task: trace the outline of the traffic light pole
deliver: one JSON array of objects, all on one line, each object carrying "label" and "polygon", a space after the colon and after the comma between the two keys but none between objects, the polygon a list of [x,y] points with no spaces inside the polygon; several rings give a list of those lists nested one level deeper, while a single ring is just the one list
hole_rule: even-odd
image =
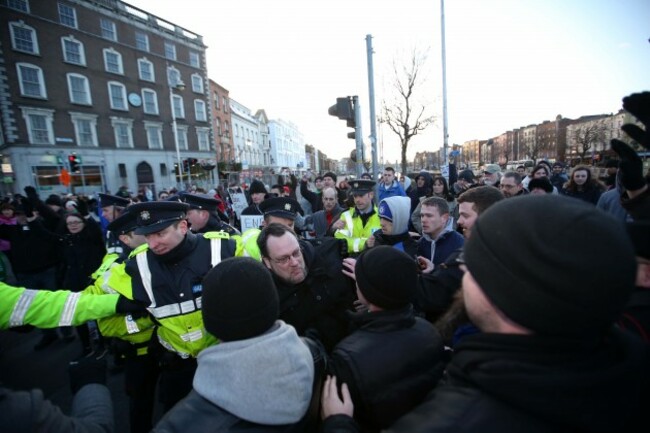
[{"label": "traffic light pole", "polygon": [[366,37],[368,72],[369,98],[370,124],[371,134],[370,134],[372,158],[372,179],[377,182],[378,176],[377,138],[375,104],[374,81],[373,52],[372,45],[372,37],[369,33]]},{"label": "traffic light pole", "polygon": [[356,155],[357,155],[356,162],[356,174],[359,179],[364,172],[364,168],[363,163],[365,158],[364,157],[363,139],[361,123],[361,114],[359,100],[358,96],[352,96],[355,118],[355,133]]}]

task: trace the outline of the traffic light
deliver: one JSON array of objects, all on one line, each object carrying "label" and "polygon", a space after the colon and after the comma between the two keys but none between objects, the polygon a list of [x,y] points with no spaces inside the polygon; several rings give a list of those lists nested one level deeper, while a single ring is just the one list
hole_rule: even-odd
[{"label": "traffic light", "polygon": [[77,155],[73,153],[68,156],[68,160],[70,168],[70,172],[78,172],[79,170],[79,164],[81,164],[81,158]]},{"label": "traffic light", "polygon": [[183,172],[186,173],[189,171],[189,161],[188,159],[184,159],[182,162],[183,166]]},{"label": "traffic light", "polygon": [[[338,97],[335,105],[331,106],[328,110],[329,115],[334,116],[346,121],[347,126],[354,128],[356,127],[355,114],[355,110],[352,101],[351,97]],[[355,130],[347,134],[348,138],[355,139],[356,137]]]}]

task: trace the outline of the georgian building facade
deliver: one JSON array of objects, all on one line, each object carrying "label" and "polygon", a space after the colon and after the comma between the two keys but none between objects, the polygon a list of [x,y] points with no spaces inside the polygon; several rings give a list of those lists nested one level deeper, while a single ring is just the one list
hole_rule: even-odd
[{"label": "georgian building facade", "polygon": [[[205,56],[206,49],[201,36],[118,0],[67,0],[55,1],[19,0],[0,0],[0,111],[2,142],[3,192],[20,192],[26,185],[34,185],[38,191],[53,193],[61,192],[92,193],[103,191],[115,192],[124,184],[133,192],[145,186],[153,189],[200,181],[210,175],[199,167],[187,167],[182,180],[177,173],[177,165],[186,160],[214,158],[214,139]],[[70,184],[66,185],[64,173],[70,170],[69,159],[73,156],[79,161],[78,169],[70,173]]]}]

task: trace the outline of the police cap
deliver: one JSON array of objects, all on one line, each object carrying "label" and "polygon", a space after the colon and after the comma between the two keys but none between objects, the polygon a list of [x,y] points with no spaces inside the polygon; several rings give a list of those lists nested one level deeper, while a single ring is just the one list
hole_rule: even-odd
[{"label": "police cap", "polygon": [[122,197],[107,194],[103,193],[98,193],[99,198],[101,207],[105,207],[113,205],[120,207],[126,207],[130,204],[130,200]]},{"label": "police cap", "polygon": [[300,207],[299,203],[295,199],[288,197],[274,197],[265,200],[259,204],[259,208],[265,216],[268,215],[294,220]]},{"label": "police cap", "polygon": [[120,235],[128,233],[136,229],[138,225],[137,222],[137,215],[127,209],[123,214],[108,224],[107,229],[112,232]]},{"label": "police cap", "polygon": [[361,179],[359,180],[355,180],[349,183],[351,189],[350,193],[353,194],[362,195],[372,191],[377,183],[373,180]]},{"label": "police cap", "polygon": [[190,205],[190,209],[201,210],[205,210],[211,212],[216,212],[221,201],[209,195],[205,194],[193,194],[185,192],[181,192],[180,197],[181,201]]},{"label": "police cap", "polygon": [[185,218],[189,205],[181,202],[163,201],[158,201],[154,202],[143,202],[134,204],[129,207],[129,212],[133,212],[136,216],[138,226],[135,231],[136,234],[146,235],[158,232],[166,228],[172,224]]}]

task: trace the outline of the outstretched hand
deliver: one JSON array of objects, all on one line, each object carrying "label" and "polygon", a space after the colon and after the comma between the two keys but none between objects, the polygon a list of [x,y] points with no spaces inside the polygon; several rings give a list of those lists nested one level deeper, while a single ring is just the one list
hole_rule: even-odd
[{"label": "outstretched hand", "polygon": [[328,376],[323,387],[321,403],[321,412],[322,420],[330,416],[342,414],[352,417],[353,415],[354,407],[347,384],[343,383],[341,387],[341,395],[339,398],[339,394],[335,376]]},{"label": "outstretched hand", "polygon": [[644,126],[645,130],[634,124],[624,124],[621,128],[624,132],[634,140],[646,148],[650,150],[650,92],[643,92],[641,93],[636,93],[623,98],[623,108],[637,118]]}]

